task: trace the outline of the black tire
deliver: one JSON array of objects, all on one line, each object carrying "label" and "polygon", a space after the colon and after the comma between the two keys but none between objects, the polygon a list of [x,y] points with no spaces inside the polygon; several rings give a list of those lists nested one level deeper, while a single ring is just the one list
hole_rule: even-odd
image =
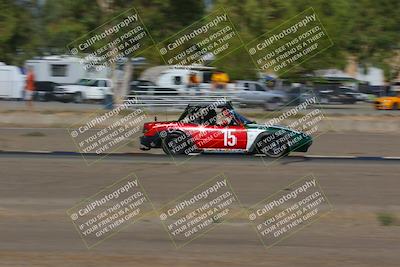
[{"label": "black tire", "polygon": [[354,99],[349,99],[342,104],[355,104],[357,101]]},{"label": "black tire", "polygon": [[48,97],[45,93],[44,95],[40,95],[39,100],[39,101],[44,102],[48,102],[49,100],[48,101]]},{"label": "black tire", "polygon": [[400,110],[400,103],[396,103],[398,104],[394,103],[392,107],[392,110]]},{"label": "black tire", "polygon": [[257,153],[264,154],[269,157],[274,158],[278,158],[287,156],[290,152],[289,147],[286,140],[284,140],[283,136],[276,136],[273,134],[265,136],[262,139],[257,142],[256,147]]},{"label": "black tire", "polygon": [[162,148],[165,154],[170,155],[188,155],[188,154],[196,151],[196,148],[192,141],[191,137],[181,132],[178,132],[174,133],[169,133],[166,137],[162,139]]},{"label": "black tire", "polygon": [[82,103],[83,100],[82,95],[80,92],[78,92],[74,94],[73,98],[73,102],[76,103]]}]

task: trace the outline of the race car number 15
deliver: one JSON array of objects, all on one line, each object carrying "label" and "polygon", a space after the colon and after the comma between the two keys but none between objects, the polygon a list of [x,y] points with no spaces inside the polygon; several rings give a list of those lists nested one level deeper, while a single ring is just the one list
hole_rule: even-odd
[{"label": "race car number 15", "polygon": [[237,142],[237,137],[231,133],[233,132],[229,130],[225,130],[227,131],[224,131],[224,146],[235,146]]}]

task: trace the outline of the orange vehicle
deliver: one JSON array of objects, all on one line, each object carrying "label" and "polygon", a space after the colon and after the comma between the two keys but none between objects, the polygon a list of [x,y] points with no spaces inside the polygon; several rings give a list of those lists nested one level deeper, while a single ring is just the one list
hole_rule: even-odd
[{"label": "orange vehicle", "polygon": [[390,92],[392,93],[388,96],[382,97],[377,98],[374,103],[375,108],[379,110],[400,110],[400,91],[398,92]]}]

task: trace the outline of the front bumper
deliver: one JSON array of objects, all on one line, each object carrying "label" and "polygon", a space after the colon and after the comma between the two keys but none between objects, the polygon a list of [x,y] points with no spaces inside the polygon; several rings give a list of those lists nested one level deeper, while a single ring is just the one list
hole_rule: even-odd
[{"label": "front bumper", "polygon": [[50,101],[54,99],[55,98],[53,92],[49,91],[35,91],[33,98],[34,100],[39,101]]},{"label": "front bumper", "polygon": [[375,109],[380,110],[388,110],[392,109],[392,104],[390,102],[386,102],[376,101],[374,103]]},{"label": "front bumper", "polygon": [[310,146],[312,145],[313,141],[311,136],[305,136],[307,137],[302,137],[302,139],[298,142],[294,144],[294,145],[290,147],[290,151],[297,152],[307,152]]},{"label": "front bumper", "polygon": [[160,148],[161,146],[161,138],[157,135],[153,136],[141,136],[140,139],[140,149],[143,150],[149,150],[152,148]]}]

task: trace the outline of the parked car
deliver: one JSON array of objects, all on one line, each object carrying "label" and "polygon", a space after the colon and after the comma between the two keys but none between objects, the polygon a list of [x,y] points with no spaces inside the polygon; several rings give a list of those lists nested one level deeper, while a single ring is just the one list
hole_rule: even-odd
[{"label": "parked car", "polygon": [[241,152],[251,154],[265,154],[266,156],[276,158],[285,156],[294,151],[301,152],[306,152],[312,143],[312,137],[308,134],[296,131],[286,127],[275,125],[267,125],[259,124],[246,118],[235,111],[230,102],[225,102],[214,106],[206,104],[188,105],[185,110],[177,121],[153,122],[146,122],[143,127],[144,135],[140,138],[141,150],[149,150],[155,148],[162,148],[165,153],[171,155],[187,154],[205,151]]},{"label": "parked car", "polygon": [[38,81],[36,82],[35,83],[35,91],[33,97],[34,100],[39,101],[51,101],[55,99],[54,92],[56,88],[57,87],[61,85],[53,82],[48,82]]},{"label": "parked car", "polygon": [[112,81],[109,79],[97,79],[99,78],[93,79],[85,78],[79,80],[76,84],[59,86],[56,89],[54,93],[56,99],[60,101],[65,102],[73,101],[76,103],[80,103],[86,100],[104,100],[106,94],[111,92],[112,85]]},{"label": "parked car", "polygon": [[396,92],[397,91],[390,91],[388,95],[389,96],[380,97],[375,100],[374,105],[376,109],[381,110],[400,110],[400,91]]},{"label": "parked car", "polygon": [[282,106],[287,102],[287,98],[285,92],[278,90],[270,90],[265,86],[261,83],[256,81],[250,81],[240,80],[236,82],[236,87],[238,88],[238,92],[235,95],[237,99],[241,106],[262,106],[266,110],[275,110]]},{"label": "parked car", "polygon": [[302,103],[307,99],[313,96],[314,92],[313,94],[312,88],[307,87],[303,86],[297,86],[289,88],[286,92],[286,96],[288,104],[289,105],[298,105]]},{"label": "parked car", "polygon": [[344,86],[339,88],[339,91],[345,94],[352,95],[356,98],[357,102],[358,101],[368,102],[370,98],[371,97],[367,94],[361,93],[359,92],[355,89],[351,87],[346,87]]},{"label": "parked car", "polygon": [[347,104],[353,104],[357,102],[357,99],[354,94],[353,94],[338,90],[322,90],[317,93],[318,100],[319,99],[320,104],[332,104],[336,103]]}]

